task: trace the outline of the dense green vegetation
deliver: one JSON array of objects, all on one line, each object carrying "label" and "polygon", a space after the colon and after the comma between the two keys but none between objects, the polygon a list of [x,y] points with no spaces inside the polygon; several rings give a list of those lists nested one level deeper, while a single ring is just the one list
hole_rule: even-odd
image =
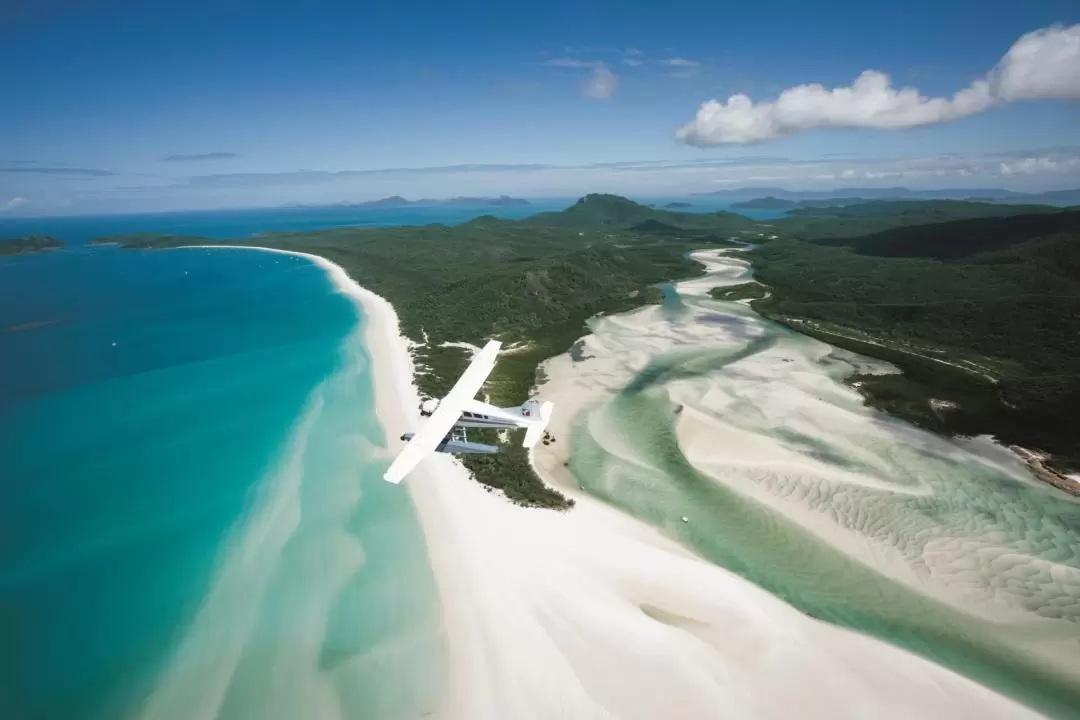
[{"label": "dense green vegetation", "polygon": [[757,224],[750,218],[731,212],[695,213],[653,209],[615,195],[594,194],[585,196],[568,209],[558,212],[540,213],[529,218],[524,222],[579,229],[600,229],[623,230],[651,220],[685,230],[698,230],[724,235],[735,235],[741,232],[754,230]]},{"label": "dense green vegetation", "polygon": [[19,255],[58,249],[64,246],[62,242],[52,237],[46,236],[27,236],[18,238],[0,239],[0,256]]},{"label": "dense green vegetation", "polygon": [[[834,210],[829,217],[798,217],[759,223],[734,213],[692,213],[653,209],[613,195],[588,195],[567,209],[514,222],[485,216],[455,227],[346,228],[306,233],[283,233],[230,242],[316,253],[342,266],[355,280],[394,303],[405,334],[418,343],[419,385],[424,393],[437,397],[446,391],[468,362],[464,351],[442,343],[498,338],[518,349],[503,356],[485,389],[494,403],[515,405],[528,397],[540,361],[571,349],[591,316],[661,300],[655,283],[701,272],[685,253],[704,246],[744,247],[743,241],[761,242],[750,253],[759,279],[773,289],[768,299],[756,282],[720,290],[726,299],[755,296],[754,307],[767,316],[832,343],[897,363],[905,375],[857,378],[871,403],[941,432],[993,433],[1003,440],[1054,453],[1061,464],[1077,463],[1075,407],[1080,400],[1080,370],[1075,359],[1080,351],[1080,247],[1075,214],[1038,206],[1018,216],[1016,206],[948,201],[867,202]],[[567,499],[539,482],[513,436],[504,453],[462,458],[479,480],[521,503],[565,508]],[[209,244],[201,238],[143,235],[100,239],[139,249]]]},{"label": "dense green vegetation", "polygon": [[913,217],[918,224],[981,217],[999,217],[1040,213],[1052,213],[1059,212],[1058,208],[1042,205],[999,204],[984,202],[952,200],[900,201],[841,199],[825,201],[803,201],[787,213],[787,217],[822,217],[845,218],[894,217]]},{"label": "dense green vegetation", "polygon": [[756,282],[749,282],[736,285],[712,288],[709,293],[712,298],[717,300],[730,301],[749,299],[760,299],[765,297],[768,291],[764,286]]},{"label": "dense green vegetation", "polygon": [[788,212],[786,217],[770,221],[769,225],[783,237],[813,240],[825,238],[851,238],[874,234],[890,229],[930,224],[970,218],[997,218],[1015,215],[1040,213],[1057,214],[1062,212],[1061,208],[1037,205],[1013,205],[997,203],[946,200],[902,201],[882,201],[874,200],[845,205],[807,205]]},{"label": "dense green vegetation", "polygon": [[[1042,213],[1003,218],[962,220],[930,225],[897,228],[867,236],[840,240],[833,237],[810,242],[782,238],[756,247],[752,255],[757,278],[773,288],[770,298],[752,303],[759,312],[826,341],[897,363],[905,375],[856,378],[873,403],[924,426],[949,433],[993,434],[1003,441],[1053,453],[1059,467],[1080,467],[1080,425],[1076,414],[1080,393],[1080,212]],[[930,397],[956,405],[929,404]]]}]

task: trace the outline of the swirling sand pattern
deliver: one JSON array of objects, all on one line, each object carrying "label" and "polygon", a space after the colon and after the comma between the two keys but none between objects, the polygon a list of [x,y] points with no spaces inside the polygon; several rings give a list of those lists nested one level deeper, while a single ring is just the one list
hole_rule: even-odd
[{"label": "swirling sand pattern", "polygon": [[[708,280],[679,287],[678,310],[655,308],[598,320],[584,343],[581,373],[594,365],[610,387],[613,364],[622,364],[622,388],[577,417],[571,468],[586,490],[675,534],[708,558],[736,571],[816,617],[864,631],[919,652],[1055,716],[1076,718],[1080,704],[1080,504],[1033,479],[1021,462],[986,439],[951,441],[928,434],[864,407],[858,394],[837,382],[857,368],[887,371],[885,365],[836,349],[764,321],[743,304],[708,300]],[[738,260],[712,260],[719,285],[741,279]]]},{"label": "swirling sand pattern", "polygon": [[442,656],[442,639],[437,598],[426,563],[425,550],[407,498],[380,479],[386,451],[373,443],[383,436],[377,420],[359,411],[369,404],[367,358],[359,329],[343,344],[341,368],[313,392],[287,446],[259,484],[249,510],[225,545],[209,592],[167,666],[148,695],[140,715],[146,720],[181,718],[415,718],[429,711],[438,698]]}]

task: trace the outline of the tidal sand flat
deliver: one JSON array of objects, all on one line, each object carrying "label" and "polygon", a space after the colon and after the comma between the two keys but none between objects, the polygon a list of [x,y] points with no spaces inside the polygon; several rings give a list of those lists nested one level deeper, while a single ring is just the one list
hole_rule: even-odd
[{"label": "tidal sand flat", "polygon": [[0,384],[0,476],[6,497],[0,511],[5,540],[0,550],[1,714],[13,718],[407,718],[420,716],[438,698],[442,661],[438,600],[420,529],[408,497],[379,478],[386,464],[384,429],[374,413],[371,357],[365,344],[368,321],[323,270],[305,259],[248,250],[183,250],[143,253],[98,247],[0,264],[0,317],[11,324],[41,323],[22,332],[0,334],[0,352],[6,363]]},{"label": "tidal sand flat", "polygon": [[[339,267],[317,257],[222,248],[143,253],[100,250],[101,276],[78,265],[71,277],[140,278],[141,303],[118,289],[99,307],[50,300],[48,326],[9,335],[60,350],[66,342],[90,362],[77,373],[65,364],[31,374],[40,384],[4,405],[4,476],[13,478],[16,549],[4,567],[5,637],[7,689],[22,717],[265,718],[712,718],[789,718],[793,712],[820,718],[1035,717],[1027,708],[963,676],[875,638],[812,619],[790,589],[745,576],[744,567],[712,552],[708,543],[746,531],[703,503],[704,514],[657,496],[656,488],[677,486],[665,459],[663,423],[637,435],[598,413],[628,391],[640,395],[701,374],[693,358],[634,314],[600,320],[624,324],[637,340],[619,345],[598,330],[574,356],[553,359],[541,393],[558,402],[554,445],[538,448],[533,461],[548,481],[566,488],[578,505],[568,514],[517,507],[472,481],[454,457],[432,456],[400,487],[380,481],[402,431],[418,422],[409,348],[389,303],[353,284]],[[711,311],[704,325],[756,346],[757,339],[724,314]],[[695,312],[684,299],[653,311],[659,324],[679,324]],[[616,460],[598,462],[587,454],[598,437]],[[127,345],[168,352],[139,360],[135,351],[109,355]],[[663,473],[654,484],[625,482],[634,473]],[[851,587],[824,584],[838,607]],[[111,263],[152,263],[141,276]],[[831,553],[861,568],[839,541]],[[650,419],[647,406],[626,413],[633,422]],[[217,345],[194,353],[206,339],[210,321]],[[844,565],[853,587],[867,580]],[[657,358],[692,362],[671,369]],[[572,443],[569,426],[587,423]],[[986,453],[991,466],[1009,458]],[[745,271],[727,268],[732,283]]]},{"label": "tidal sand flat", "polygon": [[[803,716],[829,718],[991,717],[1010,718],[1036,716],[1021,706],[950,671],[878,640],[818,622],[730,571],[701,558],[659,530],[569,486],[578,506],[566,513],[517,507],[472,481],[454,457],[436,455],[423,462],[404,484],[417,508],[439,591],[446,657],[444,689],[430,716],[446,718],[711,718],[722,712],[729,717],[788,718],[796,707]],[[393,309],[379,298],[355,286],[352,291],[370,322],[367,338],[372,355],[378,414],[388,437],[415,423],[418,402],[407,341],[399,335]],[[537,465],[549,480],[566,485],[557,453],[538,453]],[[568,438],[564,423],[556,434]]]},{"label": "tidal sand flat", "polygon": [[709,287],[746,281],[748,270],[740,260],[699,253],[711,277],[682,284],[667,306],[598,319],[574,353],[548,361],[541,395],[560,404],[555,435],[571,441],[538,449],[535,462],[559,485],[579,485],[591,495],[648,522],[710,560],[745,577],[809,615],[874,636],[926,657],[1053,716],[1072,717],[1080,700],[1080,506],[1068,496],[1037,481],[1017,458],[984,438],[953,442],[918,430],[864,407],[860,395],[839,382],[855,369],[888,372],[889,366],[836,349],[766,322],[742,304],[716,302],[707,297]]}]

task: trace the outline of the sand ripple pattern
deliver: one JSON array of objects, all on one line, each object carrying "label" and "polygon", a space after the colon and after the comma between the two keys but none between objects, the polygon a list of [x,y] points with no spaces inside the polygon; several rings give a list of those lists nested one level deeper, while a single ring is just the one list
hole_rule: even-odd
[{"label": "sand ripple pattern", "polygon": [[743,304],[708,299],[709,287],[746,281],[744,262],[711,258],[712,276],[678,286],[680,298],[668,305],[598,320],[575,352],[582,385],[602,382],[612,394],[592,394],[594,404],[579,415],[571,468],[585,489],[674,533],[709,558],[745,575],[809,613],[895,641],[1015,695],[1042,698],[1051,711],[1080,699],[1080,504],[1034,479],[1020,461],[986,438],[949,442],[864,407],[858,394],[838,381],[856,371],[890,372],[888,365],[851,354],[764,321]]}]

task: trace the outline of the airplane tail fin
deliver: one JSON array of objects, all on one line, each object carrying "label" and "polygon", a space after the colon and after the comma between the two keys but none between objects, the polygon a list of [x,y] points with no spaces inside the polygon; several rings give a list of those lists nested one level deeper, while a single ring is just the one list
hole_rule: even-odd
[{"label": "airplane tail fin", "polygon": [[550,402],[537,403],[534,401],[530,401],[534,406],[538,406],[538,419],[528,426],[522,443],[523,447],[530,448],[534,446],[542,437],[550,421],[553,410],[554,404]]}]

